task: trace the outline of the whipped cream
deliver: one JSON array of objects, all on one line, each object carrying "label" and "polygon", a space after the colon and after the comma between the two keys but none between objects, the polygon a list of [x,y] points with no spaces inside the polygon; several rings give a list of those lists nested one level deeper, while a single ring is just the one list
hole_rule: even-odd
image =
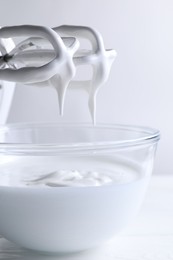
[{"label": "whipped cream", "polygon": [[77,170],[58,170],[58,171],[50,173],[47,174],[35,179],[31,180],[23,180],[22,182],[26,184],[28,186],[38,186],[57,187],[71,187],[92,186],[99,186],[108,184],[112,183],[113,179],[109,176],[106,174],[97,172],[97,171]]},{"label": "whipped cream", "polygon": [[138,169],[138,166],[132,162],[124,161],[117,162],[114,158],[110,159],[110,158],[95,157],[81,158],[81,160],[75,157],[61,158],[62,159],[54,158],[46,158],[46,162],[44,157],[40,158],[33,158],[28,157],[24,158],[15,158],[11,157],[6,162],[1,159],[0,168],[1,175],[0,186],[25,187],[43,187],[47,188],[68,187],[77,187],[100,186],[108,185],[113,184],[120,184],[132,182],[139,178],[141,174]]}]

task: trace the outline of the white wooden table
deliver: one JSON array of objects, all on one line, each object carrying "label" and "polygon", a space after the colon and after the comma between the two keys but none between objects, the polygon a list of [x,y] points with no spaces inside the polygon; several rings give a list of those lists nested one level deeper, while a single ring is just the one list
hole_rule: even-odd
[{"label": "white wooden table", "polygon": [[152,179],[142,209],[132,225],[111,241],[101,248],[80,254],[74,255],[54,257],[37,255],[20,248],[2,238],[0,240],[0,259],[29,260],[81,260],[147,260],[169,260],[173,259],[173,176],[167,176],[163,177],[159,176],[152,177]]}]

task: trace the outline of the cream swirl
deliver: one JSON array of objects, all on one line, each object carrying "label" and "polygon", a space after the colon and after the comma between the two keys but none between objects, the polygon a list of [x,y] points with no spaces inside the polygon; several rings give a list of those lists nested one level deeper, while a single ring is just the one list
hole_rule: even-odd
[{"label": "cream swirl", "polygon": [[58,187],[72,187],[93,186],[99,186],[108,184],[112,183],[113,179],[108,174],[100,173],[96,171],[84,170],[58,170],[58,171],[47,174],[35,179],[28,181],[23,181],[24,184],[25,182],[27,186],[33,186],[31,187],[37,186]]}]

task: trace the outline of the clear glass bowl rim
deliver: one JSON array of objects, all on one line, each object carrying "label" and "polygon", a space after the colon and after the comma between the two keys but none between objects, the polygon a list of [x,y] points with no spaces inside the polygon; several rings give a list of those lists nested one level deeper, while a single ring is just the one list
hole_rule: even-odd
[{"label": "clear glass bowl rim", "polygon": [[77,152],[79,153],[93,151],[114,150],[131,148],[136,146],[140,146],[157,143],[160,138],[160,131],[156,129],[148,127],[132,125],[116,124],[99,123],[95,125],[84,123],[58,123],[50,122],[46,123],[42,122],[43,123],[18,123],[12,124],[0,125],[0,135],[8,130],[15,129],[24,129],[38,127],[58,127],[62,126],[67,127],[83,128],[104,129],[105,131],[109,129],[116,130],[125,130],[129,131],[138,132],[143,135],[138,138],[127,139],[123,140],[102,141],[90,142],[76,142],[68,144],[68,143],[61,144],[57,143],[43,143],[39,144],[27,143],[14,143],[0,142],[0,153],[7,153],[11,152],[16,154],[20,153],[25,154],[30,153],[28,154],[41,153],[72,153]]}]

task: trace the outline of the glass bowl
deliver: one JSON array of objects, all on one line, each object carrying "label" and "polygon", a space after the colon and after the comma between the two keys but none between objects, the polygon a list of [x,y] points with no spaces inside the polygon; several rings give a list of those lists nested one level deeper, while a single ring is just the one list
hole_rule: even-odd
[{"label": "glass bowl", "polygon": [[26,248],[47,253],[67,253],[80,251],[99,246],[112,237],[130,222],[136,214],[143,200],[152,172],[154,156],[159,138],[159,131],[149,128],[118,125],[109,125],[99,124],[95,126],[84,124],[73,124],[43,123],[39,124],[19,124],[0,126],[0,235],[13,242]]}]

